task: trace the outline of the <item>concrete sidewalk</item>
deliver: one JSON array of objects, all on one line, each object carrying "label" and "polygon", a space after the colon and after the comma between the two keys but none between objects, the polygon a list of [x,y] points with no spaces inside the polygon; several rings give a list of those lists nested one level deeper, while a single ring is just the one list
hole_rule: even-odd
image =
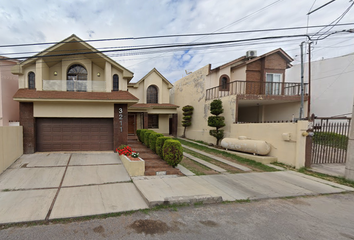
[{"label": "concrete sidewalk", "polygon": [[74,153],[70,154],[60,153],[35,153],[37,154],[24,155],[18,159],[15,163],[0,176],[0,224],[6,223],[34,221],[62,218],[76,217],[127,211],[148,208],[146,203],[132,182],[123,165],[115,153]]},{"label": "concrete sidewalk", "polygon": [[244,173],[221,175],[211,175],[170,178],[157,177],[151,178],[133,178],[133,182],[143,195],[150,206],[161,204],[186,203],[204,202],[209,203],[215,203],[223,201],[230,201],[252,199],[250,200],[283,197],[291,197],[295,196],[337,193],[349,191],[354,191],[354,188],[352,188],[302,174],[292,171],[284,171],[280,172]]},{"label": "concrete sidewalk", "polygon": [[354,189],[324,180],[291,171],[210,175],[198,176],[179,176],[175,175],[134,177],[132,182],[120,160],[115,153],[43,153],[39,154],[24,155],[0,176],[0,224],[16,222],[24,222],[76,217],[129,211],[143,209],[160,204],[187,203],[194,203],[198,202],[209,203],[250,199],[259,199],[346,192]]}]

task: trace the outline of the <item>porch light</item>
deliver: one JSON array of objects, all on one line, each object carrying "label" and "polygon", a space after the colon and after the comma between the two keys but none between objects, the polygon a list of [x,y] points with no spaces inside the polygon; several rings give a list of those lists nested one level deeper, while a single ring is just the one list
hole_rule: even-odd
[{"label": "porch light", "polygon": [[100,72],[98,72],[97,75],[97,77],[100,77]]},{"label": "porch light", "polygon": [[58,75],[57,71],[54,71],[54,76],[57,76]]}]

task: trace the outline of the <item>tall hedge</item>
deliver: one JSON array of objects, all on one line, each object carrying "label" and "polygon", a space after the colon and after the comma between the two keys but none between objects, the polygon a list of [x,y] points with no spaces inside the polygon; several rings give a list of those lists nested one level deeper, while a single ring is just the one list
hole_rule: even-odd
[{"label": "tall hedge", "polygon": [[140,136],[139,140],[143,143],[144,143],[144,136],[146,131],[148,131],[148,129],[141,129],[140,133],[139,137]]},{"label": "tall hedge", "polygon": [[136,130],[136,134],[137,136],[139,141],[141,141],[140,133],[142,129],[138,129]]},{"label": "tall hedge", "polygon": [[149,146],[149,138],[150,134],[154,132],[153,130],[147,130],[146,132],[145,130],[144,137],[144,143],[148,148]]},{"label": "tall hedge", "polygon": [[162,151],[163,147],[165,141],[171,139],[170,137],[158,137],[156,141],[156,152],[163,160],[163,155]]},{"label": "tall hedge", "polygon": [[172,140],[166,140],[163,146],[163,158],[170,166],[175,167],[182,161],[183,157],[183,152],[181,144],[179,141],[170,139]]},{"label": "tall hedge", "polygon": [[154,132],[150,134],[149,139],[149,145],[150,149],[156,153],[156,141],[158,137],[163,137],[164,135],[160,133],[159,133]]}]

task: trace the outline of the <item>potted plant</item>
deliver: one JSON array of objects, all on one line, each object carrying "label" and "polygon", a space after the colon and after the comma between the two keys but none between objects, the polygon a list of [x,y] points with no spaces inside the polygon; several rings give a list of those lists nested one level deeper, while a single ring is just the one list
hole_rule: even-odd
[{"label": "potted plant", "polygon": [[143,176],[145,171],[145,164],[144,160],[139,157],[139,153],[133,151],[131,147],[125,145],[121,145],[120,147],[116,149],[122,162],[126,169],[128,173],[131,177],[136,176]]}]

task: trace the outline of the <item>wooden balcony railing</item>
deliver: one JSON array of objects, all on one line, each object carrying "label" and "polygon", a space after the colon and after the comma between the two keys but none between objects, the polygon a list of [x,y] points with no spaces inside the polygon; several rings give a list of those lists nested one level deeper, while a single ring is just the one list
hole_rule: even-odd
[{"label": "wooden balcony railing", "polygon": [[[290,96],[301,96],[301,83],[287,82],[269,82],[247,81],[234,81],[223,85],[218,86],[206,90],[206,100],[210,100],[233,95],[267,95]],[[304,94],[307,95],[308,93],[308,85],[306,82],[304,85]]]}]

